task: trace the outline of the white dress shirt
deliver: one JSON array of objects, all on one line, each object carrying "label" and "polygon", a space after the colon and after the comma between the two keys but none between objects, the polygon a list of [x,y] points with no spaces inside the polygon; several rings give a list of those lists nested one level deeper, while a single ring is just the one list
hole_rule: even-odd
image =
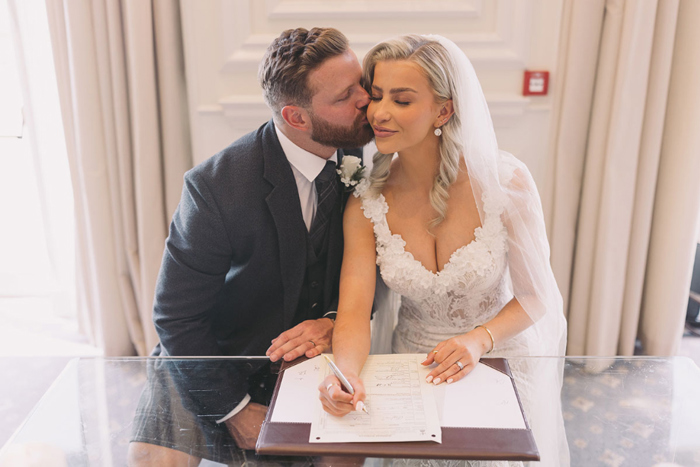
[{"label": "white dress shirt", "polygon": [[[296,145],[283,134],[275,124],[275,129],[281,146],[291,166],[295,179],[298,190],[303,218],[309,232],[315,215],[318,202],[317,197],[317,193],[314,181],[321,172],[325,166],[326,160],[307,151]],[[250,396],[246,395],[244,399],[230,412],[225,416],[215,422],[219,423],[224,422],[238,413],[247,405],[250,400]],[[329,159],[337,164],[337,153],[334,153]]]},{"label": "white dress shirt", "polygon": [[[321,172],[325,166],[326,160],[307,151],[299,147],[290,140],[275,126],[276,133],[278,137],[280,144],[292,168],[295,178],[298,190],[303,217],[308,231],[309,231],[315,216],[318,201],[316,189],[314,181]],[[337,165],[337,153],[334,153],[328,160],[335,162]]]}]

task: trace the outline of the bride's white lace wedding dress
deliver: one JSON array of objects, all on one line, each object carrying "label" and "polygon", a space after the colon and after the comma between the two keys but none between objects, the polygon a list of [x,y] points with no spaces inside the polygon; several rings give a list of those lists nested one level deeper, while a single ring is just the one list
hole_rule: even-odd
[{"label": "bride's white lace wedding dress", "polygon": [[[437,343],[472,330],[478,325],[488,322],[513,298],[507,272],[508,232],[503,220],[504,200],[501,193],[483,193],[484,216],[481,227],[476,228],[474,240],[455,251],[441,271],[434,273],[427,269],[406,250],[406,242],[398,235],[392,233],[386,219],[389,207],[383,195],[372,195],[367,189],[368,183],[360,183],[355,194],[361,198],[364,215],[372,221],[376,240],[377,261],[382,279],[389,289],[401,296],[398,321],[392,334],[392,353],[429,353]],[[537,354],[538,335],[529,329],[500,344],[489,357],[527,356]],[[531,362],[515,359],[510,364],[528,420],[532,420],[533,371]],[[501,466],[523,465],[519,462],[504,462],[403,460],[398,464],[423,465],[476,465]],[[514,171],[508,170],[501,174],[501,183],[507,185]]]},{"label": "bride's white lace wedding dress", "polygon": [[[439,342],[469,331],[493,318],[513,297],[507,278],[507,230],[502,218],[504,206],[502,198],[484,192],[483,201],[485,216],[481,226],[475,230],[475,237],[472,242],[456,250],[442,270],[436,273],[427,269],[405,249],[406,244],[399,234],[392,234],[385,217],[389,208],[383,195],[372,196],[362,187],[357,190],[362,200],[361,207],[365,216],[372,221],[376,240],[377,262],[384,283],[401,297],[398,323],[393,333],[392,348],[393,353],[428,353]],[[490,356],[529,355],[528,335],[526,331],[500,345]],[[501,182],[507,184],[512,175],[511,171],[501,175]]]}]

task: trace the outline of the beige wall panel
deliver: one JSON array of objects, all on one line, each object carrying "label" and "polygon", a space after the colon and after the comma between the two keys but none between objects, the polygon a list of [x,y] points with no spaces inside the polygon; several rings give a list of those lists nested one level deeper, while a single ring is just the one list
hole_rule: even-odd
[{"label": "beige wall panel", "polygon": [[[556,81],[556,60],[562,0],[385,0],[381,1],[355,0],[181,0],[195,163],[199,163],[269,119],[270,113],[263,101],[256,77],[258,65],[266,47],[282,30],[295,27],[332,26],[344,31],[359,59],[377,42],[401,34],[410,33],[441,34],[455,41],[467,54],[475,66],[491,110],[500,146],[527,162],[540,188],[546,186],[543,179],[548,172],[547,147],[551,106],[551,87]],[[522,76],[525,69],[550,70],[550,95],[542,97],[522,97]]]}]

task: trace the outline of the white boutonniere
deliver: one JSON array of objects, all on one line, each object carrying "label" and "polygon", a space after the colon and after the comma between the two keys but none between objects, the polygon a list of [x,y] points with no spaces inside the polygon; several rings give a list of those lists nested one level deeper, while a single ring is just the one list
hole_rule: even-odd
[{"label": "white boutonniere", "polygon": [[341,182],[345,185],[347,191],[350,191],[363,180],[363,173],[365,169],[360,158],[353,156],[343,156],[341,166],[336,170],[340,177]]}]

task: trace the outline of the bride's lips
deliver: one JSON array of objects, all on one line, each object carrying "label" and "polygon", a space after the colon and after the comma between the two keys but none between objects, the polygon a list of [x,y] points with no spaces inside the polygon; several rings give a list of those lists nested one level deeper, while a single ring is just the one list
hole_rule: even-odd
[{"label": "bride's lips", "polygon": [[375,137],[388,137],[398,132],[383,127],[377,126],[373,126]]}]

